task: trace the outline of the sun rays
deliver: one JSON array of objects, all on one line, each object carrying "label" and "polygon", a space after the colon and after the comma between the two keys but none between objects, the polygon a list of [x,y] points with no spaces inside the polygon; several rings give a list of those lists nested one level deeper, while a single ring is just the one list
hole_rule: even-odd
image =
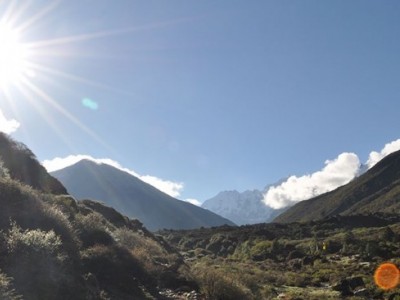
[{"label": "sun rays", "polygon": [[[82,33],[74,36],[56,37],[51,39],[29,40],[30,34],[40,22],[44,22],[45,18],[59,5],[59,1],[51,3],[27,17],[28,11],[32,10],[33,1],[26,1],[22,4],[12,1],[5,6],[4,1],[0,7],[0,98],[7,100],[15,115],[19,116],[18,105],[15,101],[14,92],[18,92],[36,111],[63,140],[61,129],[55,123],[53,117],[48,115],[44,107],[49,106],[62,115],[81,130],[105,147],[111,149],[97,134],[60,103],[56,99],[47,89],[52,85],[56,87],[62,83],[64,89],[72,90],[68,84],[72,81],[102,89],[120,93],[124,92],[92,80],[60,70],[57,66],[45,63],[45,58],[50,56],[64,60],[73,58],[73,56],[66,58],[64,49],[72,44],[98,38],[140,30],[141,28],[132,28],[91,33]],[[50,79],[44,85],[42,80],[36,80],[38,77]]]},{"label": "sun rays", "polygon": [[19,39],[18,31],[14,30],[6,24],[0,22],[0,88],[4,88],[11,84],[18,84],[24,75],[24,74],[28,74],[28,70],[27,63],[28,53],[27,49],[23,44],[19,42],[18,37]]},{"label": "sun rays", "polygon": [[[146,31],[158,30],[171,26],[192,21],[192,18],[182,18],[122,28],[109,28],[105,30],[88,32],[71,29],[74,34],[69,34],[70,29],[66,23],[66,30],[60,30],[64,34],[59,34],[57,30],[46,30],[52,26],[51,19],[62,10],[63,1],[50,1],[41,7],[37,7],[37,2],[28,0],[20,2],[15,0],[8,1],[0,3],[0,103],[5,103],[9,107],[16,118],[21,115],[21,103],[17,100],[19,95],[31,108],[33,114],[37,115],[73,150],[68,137],[64,136],[61,124],[51,111],[56,113],[88,135],[92,139],[107,149],[116,152],[99,135],[76,114],[71,106],[71,102],[66,105],[66,93],[78,99],[70,99],[80,106],[83,105],[82,100],[89,95],[91,90],[95,92],[102,91],[125,96],[133,97],[132,93],[115,87],[80,74],[74,66],[87,57],[91,60],[96,59],[100,60],[104,57],[94,49],[89,49],[91,44],[85,42],[100,39],[105,39],[117,36],[125,39],[128,35]],[[120,59],[117,53],[108,53],[107,59]],[[76,90],[77,84],[81,87],[86,87],[85,95],[78,95],[83,91]],[[21,130],[27,133],[34,128],[25,128],[21,125]]]}]

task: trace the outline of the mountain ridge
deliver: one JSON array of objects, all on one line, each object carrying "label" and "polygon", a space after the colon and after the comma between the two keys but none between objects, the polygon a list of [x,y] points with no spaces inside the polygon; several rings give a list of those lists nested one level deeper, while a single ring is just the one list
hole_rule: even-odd
[{"label": "mountain ridge", "polygon": [[221,217],[214,213],[191,204],[174,198],[160,191],[154,187],[142,181],[138,178],[126,172],[106,164],[101,164],[88,160],[82,160],[77,163],[64,169],[52,172],[51,174],[63,183],[71,194],[78,199],[93,199],[102,201],[127,215],[129,217],[139,219],[145,226],[151,230],[156,230],[165,228],[172,229],[187,229],[199,227],[207,227],[224,225],[225,224],[235,226],[233,222]]},{"label": "mountain ridge", "polygon": [[347,184],[332,191],[298,203],[274,219],[274,222],[281,222],[286,223],[300,221],[309,221],[337,215],[341,215],[364,214],[380,212],[391,212],[400,208],[400,151],[396,151],[385,157],[369,170]]}]

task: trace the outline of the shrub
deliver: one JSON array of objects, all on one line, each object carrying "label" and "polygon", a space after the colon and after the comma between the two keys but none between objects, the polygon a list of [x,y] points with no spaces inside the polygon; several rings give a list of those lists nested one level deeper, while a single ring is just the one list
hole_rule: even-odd
[{"label": "shrub", "polygon": [[228,272],[220,270],[213,269],[208,266],[197,264],[194,268],[193,272],[196,279],[200,287],[203,294],[205,295],[206,299],[219,300],[241,300],[252,299],[252,296],[249,290],[238,282],[234,277],[230,276]]},{"label": "shrub", "polygon": [[67,253],[63,251],[63,245],[60,237],[52,231],[32,230],[23,230],[13,222],[8,234],[2,233],[3,237],[6,242],[7,252],[6,258],[2,263],[4,270],[14,278],[16,285],[23,296],[29,299],[68,299],[71,295],[71,286],[75,286],[74,294],[79,295],[79,288],[76,284],[74,273],[71,271]]},{"label": "shrub", "polygon": [[76,201],[72,196],[68,195],[59,195],[50,197],[50,196],[46,197],[45,201],[49,202],[50,204],[58,209],[68,217],[68,220],[73,220],[75,216],[79,211],[77,202]]},{"label": "shrub", "polygon": [[116,241],[122,245],[129,249],[137,248],[141,248],[146,246],[145,240],[144,236],[125,227],[121,227],[123,228],[118,228],[113,232],[113,236]]},{"label": "shrub", "polygon": [[0,299],[5,300],[18,300],[23,298],[19,295],[18,296],[12,286],[12,279],[8,277],[4,274],[0,272]]},{"label": "shrub", "polygon": [[251,248],[250,253],[252,259],[257,260],[263,260],[269,257],[272,251],[272,248],[273,242],[269,241],[259,241]]},{"label": "shrub", "polygon": [[74,223],[79,237],[82,242],[82,247],[87,248],[99,244],[106,245],[110,245],[114,243],[114,240],[111,235],[111,231],[114,227],[108,222],[98,213],[93,212],[85,215],[78,214],[75,219]]},{"label": "shrub", "polygon": [[[12,226],[8,233],[7,245],[9,253],[13,253],[26,254],[32,251],[36,253],[40,253],[44,255],[52,255],[59,252],[62,245],[61,239],[52,231],[46,232],[39,230],[27,230],[23,231],[16,223],[12,223]],[[63,259],[60,255],[59,259],[62,260]]]},{"label": "shrub", "polygon": [[76,243],[76,238],[70,223],[64,214],[57,208],[51,205],[53,195],[43,195],[25,185],[9,179],[0,178],[0,229],[9,228],[10,224],[8,220],[12,219],[23,228],[28,229],[40,229],[44,231],[54,230],[55,233],[60,236],[65,246],[73,251],[72,245]]},{"label": "shrub", "polygon": [[251,258],[251,251],[252,243],[249,241],[245,241],[237,246],[234,252],[231,257],[235,259],[241,260],[245,260]]},{"label": "shrub", "polygon": [[139,284],[135,278],[146,279],[146,274],[138,261],[125,248],[115,245],[108,246],[99,244],[84,250],[82,253],[82,261],[86,272],[94,274],[99,282],[100,286],[105,287],[107,291],[117,290],[122,293],[128,293],[132,295],[141,295]]},{"label": "shrub", "polygon": [[150,274],[157,276],[159,276],[163,269],[167,266],[171,267],[177,261],[177,257],[172,254],[168,254],[161,246],[158,242],[152,239],[146,237],[125,227],[119,228],[114,231],[113,234],[114,239],[122,246],[128,249],[131,253],[140,263],[143,268]]}]

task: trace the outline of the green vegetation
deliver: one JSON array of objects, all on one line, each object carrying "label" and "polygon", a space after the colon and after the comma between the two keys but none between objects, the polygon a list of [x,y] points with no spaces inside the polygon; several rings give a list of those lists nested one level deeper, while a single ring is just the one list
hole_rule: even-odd
[{"label": "green vegetation", "polygon": [[[392,215],[378,215],[374,216],[340,216],[316,222],[285,224],[263,224],[233,228],[225,227],[187,231],[162,231],[162,235],[171,243],[177,246],[189,264],[204,294],[210,299],[370,299],[386,299],[399,289],[385,292],[377,288],[373,281],[373,272],[380,263],[387,261],[399,264],[400,246],[398,242],[400,235],[400,218]],[[227,248],[234,251],[226,251]]]},{"label": "green vegetation", "polygon": [[187,271],[179,254],[170,248],[164,246],[163,242],[145,229],[140,222],[126,218],[111,208],[106,207],[99,203],[87,200],[79,203],[69,196],[44,194],[12,179],[4,177],[0,179],[0,294],[0,299],[131,299],[158,299],[160,289],[176,289],[181,284],[195,289],[197,285],[186,276]]},{"label": "green vegetation", "polygon": [[[164,230],[154,234],[150,232],[137,220],[131,220],[113,209],[98,202],[87,200],[77,201],[62,191],[66,190],[42,168],[28,148],[0,135],[0,299],[10,300],[75,299],[194,299],[202,300],[316,299],[396,299],[400,288],[384,291],[377,288],[373,281],[373,271],[383,262],[391,262],[400,266],[400,216],[381,209],[374,213],[351,215],[336,215],[321,220],[283,224],[275,223],[236,227],[227,226],[185,231]],[[397,176],[399,172],[386,162],[378,164],[380,169],[376,169],[362,180],[361,191],[376,191],[375,199],[382,199],[390,208],[397,207],[397,181],[389,180],[372,183],[368,180],[382,174]],[[363,206],[371,209],[378,203],[374,200]],[[390,156],[389,161],[396,165],[397,157]],[[393,201],[387,200],[387,194],[395,197]],[[385,190],[381,182],[385,182],[389,185]]]},{"label": "green vegetation", "polygon": [[15,290],[13,288],[12,284],[12,280],[8,277],[2,273],[0,273],[0,299],[9,300],[18,300],[23,298],[21,296],[16,294]]}]

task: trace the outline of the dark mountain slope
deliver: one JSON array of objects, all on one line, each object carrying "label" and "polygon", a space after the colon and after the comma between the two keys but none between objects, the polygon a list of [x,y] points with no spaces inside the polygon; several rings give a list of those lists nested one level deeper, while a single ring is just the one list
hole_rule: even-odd
[{"label": "dark mountain slope", "polygon": [[35,156],[24,144],[15,141],[5,134],[0,132],[0,160],[2,160],[4,165],[7,169],[11,178],[24,183],[34,188],[47,193],[60,194],[67,194],[67,192],[63,185],[56,179],[47,173],[46,169],[38,162]]},{"label": "dark mountain slope", "polygon": [[232,222],[217,215],[209,211],[185,202],[176,199],[160,191],[152,186],[129,174],[106,164],[100,164],[87,160],[83,160],[74,165],[52,173],[57,178],[65,185],[70,193],[75,197],[79,199],[94,199],[102,201],[127,215],[132,218],[138,218],[149,230],[155,230],[164,228],[183,229],[217,226],[226,224],[230,225],[234,225]]},{"label": "dark mountain slope", "polygon": [[336,215],[364,214],[380,212],[397,212],[400,207],[400,150],[389,155],[383,159],[368,171],[348,184],[328,193],[319,196],[309,200],[303,201],[295,205],[279,216],[273,221],[280,222],[308,221]]}]

